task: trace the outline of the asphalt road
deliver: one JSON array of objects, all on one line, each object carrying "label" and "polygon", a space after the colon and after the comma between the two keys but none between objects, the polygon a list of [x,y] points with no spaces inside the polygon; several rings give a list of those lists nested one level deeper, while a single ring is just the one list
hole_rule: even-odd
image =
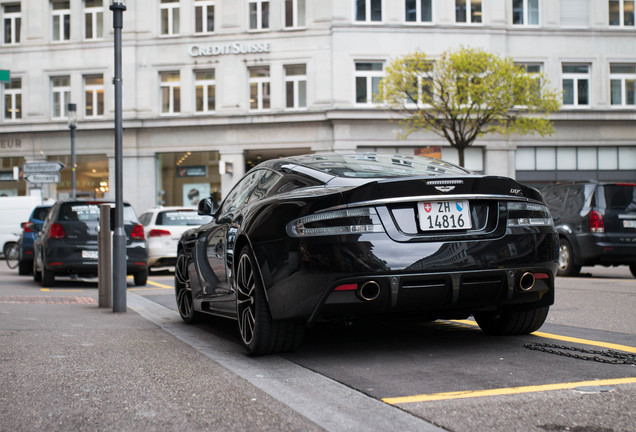
[{"label": "asphalt road", "polygon": [[[152,274],[146,287],[129,286],[128,304],[131,314],[137,313],[153,324],[241,382],[247,382],[282,406],[277,410],[297,422],[304,417],[312,427],[327,430],[383,430],[512,431],[634,432],[636,421],[636,366],[588,361],[527,349],[523,344],[547,342],[574,348],[598,350],[613,349],[636,355],[636,323],[633,318],[636,302],[636,280],[625,267],[608,269],[584,268],[580,278],[557,278],[557,298],[546,323],[536,334],[520,337],[488,337],[470,321],[441,321],[430,323],[379,323],[351,326],[324,325],[309,329],[302,347],[296,353],[254,359],[247,357],[239,343],[235,322],[213,318],[195,326],[183,324],[175,310],[172,274]],[[96,283],[58,279],[55,289],[57,295],[71,294],[97,297]]]}]

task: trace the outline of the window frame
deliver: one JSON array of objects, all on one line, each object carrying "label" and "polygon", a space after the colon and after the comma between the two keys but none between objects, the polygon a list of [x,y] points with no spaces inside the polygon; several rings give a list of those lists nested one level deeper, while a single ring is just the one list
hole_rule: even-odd
[{"label": "window frame", "polygon": [[[306,0],[283,0],[282,11],[283,9],[283,29],[289,30],[306,28],[306,21],[307,5]],[[288,17],[288,11],[287,6],[291,4],[291,25],[287,25]],[[302,13],[300,8],[299,4],[302,4]]]},{"label": "window frame", "polygon": [[[420,25],[424,24],[428,25],[433,23],[434,9],[434,4],[433,0],[404,0],[404,5],[405,9],[404,14],[404,22],[408,25]],[[407,11],[407,1],[415,1],[415,20],[408,20]],[[428,2],[429,7],[430,11],[430,21],[424,21],[422,18],[423,11],[422,8],[422,2]]]},{"label": "window frame", "polygon": [[[562,63],[561,74],[561,80],[563,95],[562,108],[569,109],[573,109],[590,108],[592,104],[591,95],[591,65],[583,63]],[[567,78],[573,80],[573,99],[574,103],[570,104],[565,104],[565,87],[564,82]],[[579,81],[583,79],[587,81],[587,104],[579,104],[578,99],[579,101],[578,85]],[[587,67],[587,73],[563,72],[563,66],[583,66]]]},{"label": "window frame", "polygon": [[[465,10],[464,12],[466,17],[466,21],[457,21],[457,15],[458,11],[457,0],[455,0],[455,23],[462,25],[483,25],[483,5],[484,1],[482,0],[465,0]],[[479,21],[473,21],[473,13],[472,9],[473,1],[477,2],[478,1],[480,6],[479,15]]]},{"label": "window frame", "polygon": [[[181,72],[178,70],[159,71],[160,87],[160,115],[163,116],[179,115],[181,112]],[[166,88],[168,91],[167,111],[164,111],[165,102],[164,99],[164,95]],[[164,76],[168,77],[175,74],[178,76],[178,80],[173,81],[169,79],[164,80]]]},{"label": "window frame", "polygon": [[[105,102],[104,74],[87,74],[83,75],[84,95],[84,118],[89,119],[101,118],[104,116]],[[87,80],[93,78],[101,78],[101,84],[87,84]],[[89,101],[88,94],[90,94],[92,99],[92,114],[88,113]],[[100,101],[100,91],[101,93],[101,104]]]},{"label": "window frame", "polygon": [[[512,26],[529,27],[537,27],[541,26],[541,0],[512,0]],[[515,22],[515,11],[514,2],[517,1],[521,1],[522,17],[522,22]],[[531,16],[530,11],[529,2],[536,1],[536,19],[537,23],[530,23],[529,21]]]},{"label": "window frame", "polygon": [[[626,28],[633,28],[636,24],[636,1],[632,0],[608,0],[608,26],[615,28],[615,27]],[[625,24],[625,2],[628,1],[632,3],[632,12],[631,16],[632,24]],[[618,24],[612,24],[611,17],[612,10],[611,9],[611,3],[617,2],[619,7],[618,12]]]},{"label": "window frame", "polygon": [[[307,68],[306,64],[289,64],[283,66],[285,83],[285,110],[307,110]],[[290,75],[288,73],[288,68],[295,67],[302,67],[304,68],[304,74]],[[288,87],[291,82],[292,89],[292,106],[288,106],[289,98]],[[301,104],[301,92],[304,93],[304,105]],[[304,88],[300,89],[303,82],[304,84]]]},{"label": "window frame", "polygon": [[[53,42],[57,43],[70,41],[71,35],[71,17],[70,0],[57,0],[52,2],[51,3],[51,37]],[[63,9],[56,9],[54,4],[61,4],[64,3],[68,3],[68,7]],[[59,22],[57,36],[55,30],[56,24],[55,26],[56,18]],[[65,21],[68,20],[68,23]]]},{"label": "window frame", "polygon": [[[194,78],[194,87],[195,95],[194,99],[195,103],[195,114],[210,114],[216,112],[216,69],[207,69],[205,70],[193,70]],[[214,75],[214,79],[198,79],[196,74],[205,73],[210,73],[211,71]],[[214,107],[211,109],[209,108],[210,88],[212,88],[213,92]],[[199,101],[197,92],[199,85],[202,90],[201,110],[198,109]]]},{"label": "window frame", "polygon": [[[269,65],[260,65],[258,66],[252,66],[248,67],[248,81],[249,111],[254,112],[260,112],[269,111],[271,108],[271,70]],[[260,69],[267,70],[267,76],[252,76],[252,72],[255,72]],[[256,89],[256,107],[253,106],[252,99],[252,90],[254,85]]]},{"label": "window frame", "polygon": [[[271,11],[270,4],[270,0],[248,0],[248,6],[247,10],[248,14],[248,30],[252,32],[259,31],[264,31],[269,30],[270,26],[270,15]],[[253,4],[256,7],[254,12],[256,20],[252,28],[252,8]],[[264,12],[263,7],[266,4],[266,9]]]},{"label": "window frame", "polygon": [[[103,40],[104,18],[104,9],[103,4],[100,6],[86,6],[86,0],[84,2],[84,40]],[[93,37],[88,37],[87,32],[88,34],[89,27],[87,24],[87,20],[90,15],[90,26]],[[101,29],[100,26],[100,20],[101,22]]]},{"label": "window frame", "polygon": [[[636,95],[632,95],[632,103],[628,103],[628,90],[627,81],[633,81],[632,88],[636,87],[636,65],[632,63],[628,64],[616,63],[611,63],[609,76],[610,80],[610,86],[609,90],[610,96],[610,106],[614,108],[636,108]],[[620,103],[613,103],[613,81],[620,81]],[[620,72],[612,72],[612,66],[622,66],[634,68],[634,71],[630,73]],[[634,93],[636,90],[632,89]]]},{"label": "window frame", "polygon": [[[9,3],[5,4],[2,4],[2,11],[3,39],[2,41],[3,45],[16,45],[20,44],[22,23],[21,3]],[[21,10],[14,12],[6,12],[6,8],[11,6],[16,6]],[[9,24],[9,34],[11,39],[8,43],[6,39],[7,33],[7,21]]]},{"label": "window frame", "polygon": [[[67,106],[71,101],[71,79],[70,75],[50,76],[51,100],[51,118],[55,120],[66,119],[68,118]],[[56,85],[54,81],[60,79],[64,79],[68,80],[68,85]],[[56,106],[56,94],[60,95],[59,96],[58,104]],[[59,109],[59,115],[55,114]]]},{"label": "window frame", "polygon": [[[161,37],[172,37],[180,35],[180,0],[160,0],[160,12],[159,14],[160,24],[159,28]],[[167,26],[164,34],[164,12],[166,13],[167,21]],[[175,17],[175,11],[176,13],[176,20]]]},{"label": "window frame", "polygon": [[[194,0],[194,19],[195,23],[194,28],[194,33],[199,35],[204,34],[213,34],[215,31],[215,23],[216,17],[215,0]],[[212,10],[212,29],[209,29],[207,24],[209,23],[207,19],[209,12],[209,8],[213,9]],[[197,9],[201,9],[200,23],[197,15]],[[201,31],[197,31],[197,25],[201,24]]]},{"label": "window frame", "polygon": [[[384,22],[384,9],[383,0],[353,0],[353,22],[357,24],[376,24]],[[380,15],[380,19],[373,19],[373,2],[379,2]],[[358,6],[360,1],[364,1],[364,19],[359,21],[358,17]]]},{"label": "window frame", "polygon": [[[374,78],[379,78],[378,85],[380,81],[385,75],[385,61],[371,60],[356,60],[354,63],[354,105],[360,107],[369,107],[376,106],[375,98],[375,94],[379,94],[379,89],[377,93],[373,93],[374,85]],[[364,78],[366,82],[365,84],[366,100],[365,102],[358,102],[358,78]],[[359,70],[357,65],[366,64],[380,64],[382,69],[380,71],[376,70]]]},{"label": "window frame", "polygon": [[[22,121],[23,102],[22,104],[22,77],[15,77],[10,79],[9,83],[4,83],[2,87],[3,92],[2,97],[3,106],[2,107],[3,112],[2,119],[6,122]],[[11,100],[10,104],[7,104],[7,96]],[[17,81],[18,87],[13,86]],[[10,112],[10,118],[6,115]],[[9,84],[10,87],[6,86]]]}]

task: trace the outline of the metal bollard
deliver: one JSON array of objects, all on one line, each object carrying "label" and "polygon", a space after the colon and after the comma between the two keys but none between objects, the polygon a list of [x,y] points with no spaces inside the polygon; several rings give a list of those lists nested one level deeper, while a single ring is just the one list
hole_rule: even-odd
[{"label": "metal bollard", "polygon": [[98,239],[98,307],[113,307],[112,276],[112,235],[110,223],[110,216],[111,204],[100,204],[100,221]]}]

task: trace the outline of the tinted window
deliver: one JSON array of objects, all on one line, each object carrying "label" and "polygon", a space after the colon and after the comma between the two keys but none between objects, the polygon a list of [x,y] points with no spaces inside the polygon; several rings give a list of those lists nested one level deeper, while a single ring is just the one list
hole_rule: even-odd
[{"label": "tinted window", "polygon": [[567,197],[565,208],[568,213],[578,213],[584,206],[585,200],[584,185],[577,185],[570,188]]},{"label": "tinted window", "polygon": [[604,187],[605,199],[607,208],[618,210],[636,211],[636,185],[626,184],[618,184],[616,185],[605,185]]},{"label": "tinted window", "polygon": [[44,220],[46,217],[50,209],[50,207],[38,207],[34,209],[32,216],[33,219],[38,220]]},{"label": "tinted window", "polygon": [[[99,222],[100,207],[99,206],[104,203],[74,202],[69,202],[61,204],[58,216],[58,221],[70,221],[93,222]],[[133,208],[129,205],[124,205],[124,223],[131,223],[137,221]]]},{"label": "tinted window", "polygon": [[179,210],[174,210],[172,211],[165,211],[159,212],[157,216],[156,225],[186,226],[193,225],[193,226],[200,225],[207,223],[211,220],[211,216],[199,215],[195,211]]},{"label": "tinted window", "polygon": [[314,155],[298,158],[299,162],[314,169],[330,174],[342,177],[365,178],[378,178],[412,176],[450,175],[461,175],[470,174],[471,172],[462,168],[437,159],[425,157],[379,154],[367,154],[361,153],[353,155]]}]

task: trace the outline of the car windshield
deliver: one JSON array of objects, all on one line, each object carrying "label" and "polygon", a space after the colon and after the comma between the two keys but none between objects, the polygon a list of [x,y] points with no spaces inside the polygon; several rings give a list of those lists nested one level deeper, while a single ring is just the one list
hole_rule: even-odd
[{"label": "car windshield", "polygon": [[44,220],[46,217],[50,209],[50,207],[38,207],[33,211],[32,218],[35,220]]},{"label": "car windshield", "polygon": [[196,211],[184,210],[175,210],[173,211],[163,211],[157,214],[156,226],[157,225],[188,226],[189,225],[201,225],[207,223],[211,220],[211,217],[206,215],[198,215]]},{"label": "car windshield", "polygon": [[[100,211],[99,205],[107,203],[93,202],[68,202],[61,205],[59,216],[59,220],[64,221],[98,222]],[[129,205],[124,205],[124,223],[132,223],[137,221],[133,208]]]},{"label": "car windshield", "polygon": [[302,164],[324,172],[342,177],[359,178],[379,178],[413,176],[448,175],[460,175],[471,174],[471,172],[462,168],[437,159],[425,157],[381,154],[361,154],[323,155],[314,155],[297,158]]},{"label": "car windshield", "polygon": [[604,188],[605,197],[607,208],[616,210],[636,212],[636,184],[615,184],[611,185],[605,185]]}]

